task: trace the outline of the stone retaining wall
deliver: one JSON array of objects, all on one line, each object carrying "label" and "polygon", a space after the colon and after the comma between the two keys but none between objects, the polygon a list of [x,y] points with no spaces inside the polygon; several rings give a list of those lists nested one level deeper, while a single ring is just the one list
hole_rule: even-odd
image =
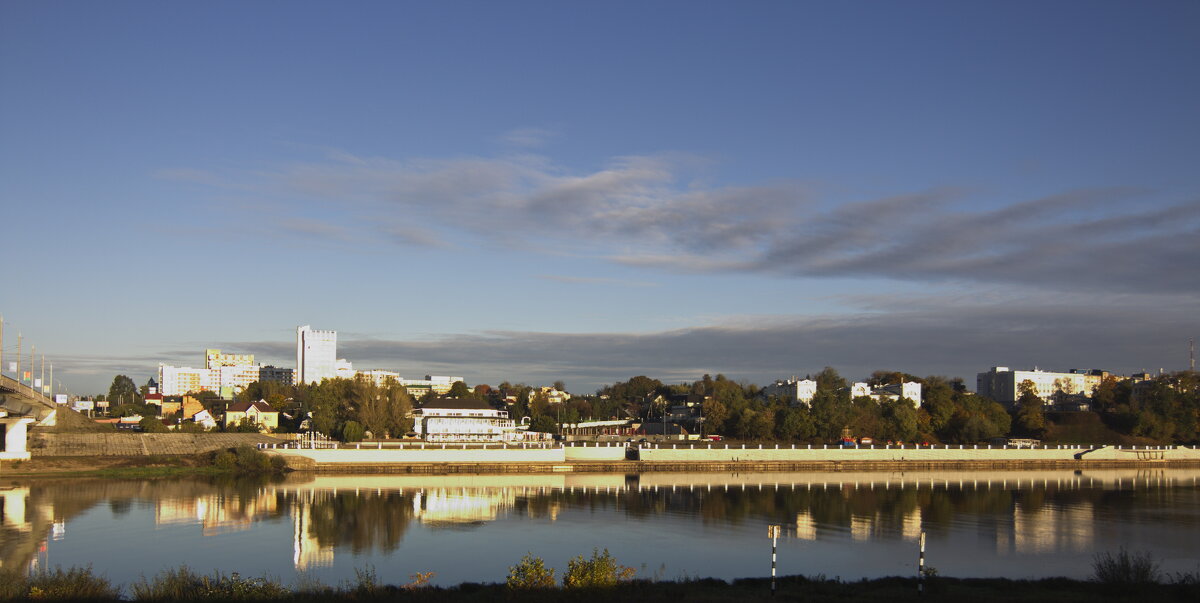
[{"label": "stone retaining wall", "polygon": [[1200,461],[1200,450],[1188,448],[1150,449],[1135,450],[1106,447],[1094,449],[1082,447],[1047,448],[1027,449],[974,447],[952,448],[830,448],[784,447],[764,446],[739,448],[644,448],[639,451],[639,460],[647,462],[834,462],[844,463],[867,462],[1006,462],[1010,461],[1037,462],[1112,460],[1141,461]]},{"label": "stone retaining wall", "polygon": [[[494,463],[498,464],[535,462],[546,463],[565,462],[564,448],[559,447],[544,448],[483,448],[373,449],[277,449],[266,451],[289,459],[306,459],[310,462],[320,465],[354,464],[363,465],[450,463],[460,464]],[[289,466],[306,465],[305,461],[293,462],[289,460]]]},{"label": "stone retaining wall", "polygon": [[155,434],[137,433],[66,433],[30,432],[28,447],[33,457],[81,456],[110,456],[191,455],[236,447],[241,445],[276,444],[279,440],[263,434],[227,433],[206,433],[198,434],[176,433]]}]

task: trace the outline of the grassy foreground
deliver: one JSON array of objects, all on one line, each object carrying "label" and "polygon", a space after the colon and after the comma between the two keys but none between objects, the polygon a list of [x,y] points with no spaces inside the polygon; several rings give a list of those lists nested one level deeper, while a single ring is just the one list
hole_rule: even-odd
[{"label": "grassy foreground", "polygon": [[373,571],[359,571],[356,580],[333,587],[314,582],[286,586],[271,578],[243,578],[235,574],[198,575],[185,567],[163,572],[152,579],[142,579],[126,588],[114,585],[88,568],[57,569],[26,576],[10,571],[0,571],[0,601],[32,600],[45,601],[205,601],[234,600],[316,602],[349,601],[479,602],[496,600],[606,602],[629,600],[671,603],[682,601],[727,602],[766,600],[843,603],[864,600],[899,601],[996,602],[1053,601],[1057,603],[1096,601],[1200,601],[1200,582],[1185,582],[1114,585],[1109,583],[1058,578],[1031,580],[930,578],[925,585],[925,594],[919,595],[915,578],[886,578],[849,582],[821,578],[785,577],[778,579],[776,596],[772,599],[769,579],[741,579],[731,583],[714,579],[661,582],[630,580],[607,586],[517,588],[504,584],[465,584],[448,588],[427,586],[430,574],[413,576],[411,582],[400,586],[379,584]]}]

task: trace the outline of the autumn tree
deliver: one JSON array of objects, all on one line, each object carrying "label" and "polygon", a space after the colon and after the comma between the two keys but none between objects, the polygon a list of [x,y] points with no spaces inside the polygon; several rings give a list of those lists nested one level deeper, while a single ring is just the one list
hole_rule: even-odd
[{"label": "autumn tree", "polygon": [[1041,398],[1037,395],[1036,386],[1031,380],[1023,380],[1018,387],[1020,395],[1016,402],[1015,417],[1016,428],[1024,435],[1035,437],[1040,437],[1044,431],[1045,425],[1044,403]]}]

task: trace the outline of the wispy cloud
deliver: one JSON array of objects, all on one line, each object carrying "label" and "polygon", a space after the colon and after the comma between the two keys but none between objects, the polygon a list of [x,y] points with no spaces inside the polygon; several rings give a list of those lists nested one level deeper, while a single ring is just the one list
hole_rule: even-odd
[{"label": "wispy cloud", "polygon": [[826,207],[808,188],[788,182],[739,186],[709,186],[693,172],[700,160],[682,155],[618,156],[597,170],[580,173],[534,155],[405,160],[341,154],[329,154],[324,161],[291,165],[250,176],[259,190],[273,190],[292,199],[298,216],[281,227],[308,234],[342,238],[345,232],[372,233],[379,241],[407,245],[439,245],[442,238],[427,235],[433,229],[469,234],[475,240],[539,251],[569,242],[573,249],[624,264],[674,271],[749,271],[786,276],[827,277],[880,277],[918,282],[1010,283],[1062,290],[1200,291],[1200,271],[1178,269],[1200,263],[1200,199],[1164,203],[1149,191],[1123,188],[1083,189],[983,208],[973,205],[968,192],[947,188]]}]

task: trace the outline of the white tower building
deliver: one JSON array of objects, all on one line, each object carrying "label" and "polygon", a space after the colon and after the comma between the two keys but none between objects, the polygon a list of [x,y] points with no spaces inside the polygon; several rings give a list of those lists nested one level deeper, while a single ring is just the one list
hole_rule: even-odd
[{"label": "white tower building", "polygon": [[313,330],[308,324],[297,328],[296,367],[296,382],[305,384],[318,383],[327,378],[333,378],[337,377],[336,354],[337,340],[336,331]]}]

